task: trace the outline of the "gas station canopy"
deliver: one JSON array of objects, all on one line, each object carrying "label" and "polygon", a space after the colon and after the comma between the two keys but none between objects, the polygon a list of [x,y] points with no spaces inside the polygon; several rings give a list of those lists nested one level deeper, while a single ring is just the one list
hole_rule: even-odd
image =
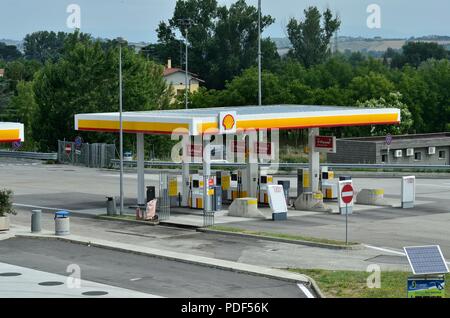
[{"label": "gas station canopy", "polygon": [[[123,131],[129,133],[160,134],[170,134],[177,129],[183,129],[193,136],[200,135],[204,133],[221,133],[220,126],[224,115],[231,115],[233,123],[237,130],[250,129],[297,129],[348,126],[380,125],[385,124],[400,124],[400,110],[393,108],[363,108],[328,106],[280,105],[271,105],[269,106],[248,106],[190,109],[132,112],[123,112]],[[119,113],[95,113],[91,114],[79,114],[75,116],[75,129],[83,131],[118,132],[120,128]]]},{"label": "gas station canopy", "polygon": [[0,122],[0,143],[16,142],[20,142],[24,141],[24,125],[19,123]]}]

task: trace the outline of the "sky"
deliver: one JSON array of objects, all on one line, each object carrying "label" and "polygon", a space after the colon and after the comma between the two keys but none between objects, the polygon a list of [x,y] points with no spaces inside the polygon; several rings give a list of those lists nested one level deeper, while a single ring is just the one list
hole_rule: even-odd
[{"label": "sky", "polygon": [[[0,0],[0,39],[21,40],[27,34],[35,31],[44,30],[62,31],[69,32],[73,30],[67,26],[67,20],[70,14],[66,10],[71,3],[79,6],[80,10],[81,31],[91,34],[95,37],[110,38],[123,37],[132,42],[156,42],[157,38],[155,30],[160,21],[170,19],[177,0]],[[444,0],[316,0],[262,0],[263,13],[272,15],[277,21],[264,32],[264,36],[277,37],[286,37],[286,25],[291,17],[302,18],[304,9],[312,5],[316,6],[322,10],[329,8],[338,13],[342,21],[341,29],[338,35],[372,37],[379,36],[387,38],[407,38],[412,36],[435,35],[450,35],[450,0]],[[367,7],[372,4],[379,5],[381,22],[380,28],[368,28],[366,19],[372,14],[367,12]],[[232,4],[234,0],[217,0],[221,4]],[[256,5],[258,0],[247,0],[247,3]]]}]

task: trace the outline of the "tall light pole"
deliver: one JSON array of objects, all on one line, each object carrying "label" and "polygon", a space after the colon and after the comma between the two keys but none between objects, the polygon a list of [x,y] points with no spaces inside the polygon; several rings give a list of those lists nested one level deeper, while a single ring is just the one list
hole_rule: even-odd
[{"label": "tall light pole", "polygon": [[188,78],[188,35],[189,29],[193,24],[193,23],[192,19],[188,18],[186,19],[180,19],[178,20],[183,27],[184,25],[185,35],[185,109],[188,109],[188,90],[190,85]]},{"label": "tall light pole", "polygon": [[258,105],[262,107],[262,61],[261,42],[261,0],[258,0]]},{"label": "tall light pole", "polygon": [[123,90],[122,67],[122,44],[125,41],[121,38],[118,38],[119,46],[119,121],[120,129],[119,133],[120,137],[120,191],[120,215],[123,215],[124,207],[124,198],[123,175],[123,115]]}]

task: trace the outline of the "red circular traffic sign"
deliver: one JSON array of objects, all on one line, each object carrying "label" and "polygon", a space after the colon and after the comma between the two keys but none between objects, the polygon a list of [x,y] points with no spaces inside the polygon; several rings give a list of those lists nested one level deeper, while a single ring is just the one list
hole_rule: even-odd
[{"label": "red circular traffic sign", "polygon": [[350,184],[346,184],[342,189],[341,193],[341,197],[342,201],[346,204],[348,204],[352,202],[354,193],[353,188]]}]

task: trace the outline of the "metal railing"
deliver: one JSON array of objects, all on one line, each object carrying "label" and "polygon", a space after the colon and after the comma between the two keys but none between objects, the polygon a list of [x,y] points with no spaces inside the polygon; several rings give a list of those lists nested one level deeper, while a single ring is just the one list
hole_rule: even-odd
[{"label": "metal railing", "polygon": [[[325,166],[330,168],[345,169],[405,169],[428,170],[450,170],[450,165],[440,165],[396,164],[350,164],[328,163],[321,163],[321,166]],[[182,166],[182,163],[155,161],[145,161],[144,164],[146,168],[157,167],[174,167],[178,168]],[[308,168],[308,163],[280,163],[276,164],[264,163],[260,163],[259,166],[267,166],[276,165],[281,168]],[[245,163],[216,163],[212,162],[210,166],[219,167],[241,167],[245,166]],[[128,167],[137,167],[137,161],[132,160],[130,161],[124,161],[124,165]],[[119,164],[120,160],[111,160],[111,165],[116,168]],[[191,166],[202,166],[202,163],[190,163]]]},{"label": "metal railing", "polygon": [[58,154],[56,153],[44,153],[32,152],[12,151],[0,151],[0,157],[15,158],[25,159],[46,160],[57,160],[58,158]]}]

